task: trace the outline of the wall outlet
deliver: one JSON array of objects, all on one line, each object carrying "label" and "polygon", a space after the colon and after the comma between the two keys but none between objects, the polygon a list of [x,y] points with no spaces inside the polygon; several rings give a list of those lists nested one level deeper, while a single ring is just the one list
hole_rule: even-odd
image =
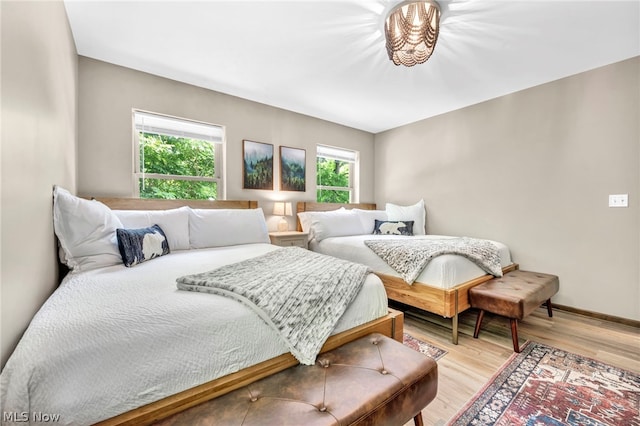
[{"label": "wall outlet", "polygon": [[609,195],[609,207],[628,207],[628,194],[612,194],[614,195]]}]

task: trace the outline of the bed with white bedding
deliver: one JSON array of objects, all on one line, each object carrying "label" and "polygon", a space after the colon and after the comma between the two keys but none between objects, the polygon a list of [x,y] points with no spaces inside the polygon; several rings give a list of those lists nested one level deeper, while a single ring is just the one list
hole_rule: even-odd
[{"label": "bed with white bedding", "polygon": [[[429,235],[424,232],[424,205],[419,203],[413,206],[398,207],[395,219],[412,216],[419,212],[422,217],[410,217],[416,220],[416,229],[422,229],[421,233],[410,236],[384,235],[372,235],[371,231],[375,218],[381,221],[390,219],[386,211],[376,210],[376,205],[371,203],[345,204],[298,202],[297,207],[298,219],[298,229],[309,233],[309,246],[310,250],[364,264],[368,266],[382,279],[389,299],[452,319],[452,341],[457,344],[458,326],[458,314],[469,308],[468,289],[492,278],[475,263],[464,257],[452,253],[434,257],[420,273],[416,281],[409,285],[402,276],[365,245],[365,241],[404,238],[430,240],[452,239],[457,237],[449,236]],[[512,261],[509,249],[505,244],[495,241],[490,241],[497,249],[503,274],[519,267]],[[351,231],[358,227],[358,221],[352,217],[340,213],[342,208],[355,212],[363,231]],[[314,215],[313,212],[336,214],[336,217]]]},{"label": "bed with white bedding", "polygon": [[[372,251],[363,249],[367,240],[390,240],[399,238],[389,235],[368,235],[358,235],[326,238],[321,241],[313,240],[309,241],[309,247],[313,251],[367,265],[377,273],[400,278],[400,274]],[[434,287],[445,289],[449,289],[485,274],[481,268],[464,257],[452,254],[447,254],[440,256],[434,257],[422,271],[415,281],[419,283],[429,283]],[[512,264],[509,248],[501,242],[490,241],[498,247],[501,265],[504,269]],[[408,238],[430,240],[451,239],[456,238],[451,236],[429,235],[416,235]]]},{"label": "bed with white bedding", "polygon": [[[247,306],[227,297],[179,290],[176,285],[176,278],[210,270],[266,254],[280,248],[263,242],[178,250],[126,268],[122,263],[77,270],[69,274],[36,314],[1,374],[1,404],[5,412],[59,414],[59,423],[85,425],[102,421],[106,424],[146,424],[296,364],[279,334]],[[323,349],[328,350],[373,331],[378,331],[399,339],[401,334],[388,311],[385,290],[377,276],[368,273],[362,287],[335,326]],[[170,229],[179,222],[165,220],[165,228]],[[206,232],[200,232],[199,238],[206,238]],[[131,207],[141,206],[134,202]]]}]

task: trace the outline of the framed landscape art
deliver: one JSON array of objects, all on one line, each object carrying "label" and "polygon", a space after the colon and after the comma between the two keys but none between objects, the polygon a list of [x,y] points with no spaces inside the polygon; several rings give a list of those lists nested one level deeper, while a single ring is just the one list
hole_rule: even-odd
[{"label": "framed landscape art", "polygon": [[280,146],[280,190],[287,191],[300,191],[304,192],[306,189],[306,151],[302,149]]},{"label": "framed landscape art", "polygon": [[243,189],[256,189],[273,190],[273,168],[274,146],[270,144],[246,140],[243,140]]}]

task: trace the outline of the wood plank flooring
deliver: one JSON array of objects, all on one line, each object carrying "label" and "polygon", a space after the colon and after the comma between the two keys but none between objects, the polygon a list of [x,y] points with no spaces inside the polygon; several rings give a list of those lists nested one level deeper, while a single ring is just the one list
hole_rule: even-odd
[{"label": "wood plank flooring", "polygon": [[[460,314],[460,324],[459,345],[451,344],[451,321],[413,308],[391,305],[405,312],[405,332],[448,351],[446,355],[438,361],[439,387],[437,398],[422,411],[425,425],[443,426],[455,414],[484,386],[513,353],[509,320],[486,312],[478,340],[472,337],[477,311],[472,309]],[[640,328],[554,309],[552,318],[548,318],[546,308],[538,309],[518,324],[520,346],[527,340],[533,340],[610,364],[640,374]],[[413,420],[406,425],[413,425]]]}]

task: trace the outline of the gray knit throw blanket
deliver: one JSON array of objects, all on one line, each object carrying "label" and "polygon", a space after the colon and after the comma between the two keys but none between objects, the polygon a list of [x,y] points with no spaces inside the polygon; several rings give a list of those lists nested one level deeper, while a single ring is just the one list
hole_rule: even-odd
[{"label": "gray knit throw blanket", "polygon": [[316,253],[297,247],[285,247],[260,256],[218,268],[208,272],[180,277],[176,280],[178,289],[223,295],[242,302],[254,310],[266,323],[279,332],[291,352],[301,364],[313,365],[322,346],[348,306],[360,290],[370,270],[366,266]]},{"label": "gray knit throw blanket", "polygon": [[405,282],[412,284],[432,259],[437,256],[447,254],[453,254],[462,256],[472,261],[484,271],[497,277],[503,276],[498,248],[490,241],[465,237],[460,238],[440,239],[433,240],[412,238],[388,240],[365,240],[364,243],[392,268],[401,275]]}]

